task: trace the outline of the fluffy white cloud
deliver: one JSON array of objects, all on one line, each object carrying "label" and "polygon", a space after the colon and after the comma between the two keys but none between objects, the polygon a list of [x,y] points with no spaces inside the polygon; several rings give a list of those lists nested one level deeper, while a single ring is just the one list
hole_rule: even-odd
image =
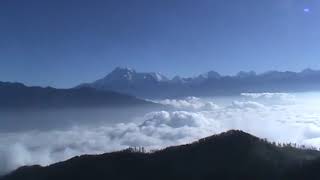
[{"label": "fluffy white cloud", "polygon": [[249,101],[241,102],[243,101],[234,101],[231,103],[233,104],[228,107],[230,108],[234,108],[245,109],[249,108],[250,109],[257,109],[266,107],[264,105],[257,102]]},{"label": "fluffy white cloud", "polygon": [[188,98],[180,99],[168,99],[156,101],[153,102],[159,103],[164,105],[168,105],[178,109],[189,110],[211,110],[219,108],[219,106],[208,100],[202,99],[195,97],[186,97]]},{"label": "fluffy white cloud", "polygon": [[284,104],[289,103],[294,103],[296,101],[296,97],[294,95],[287,93],[243,93],[240,95],[244,96],[242,97],[251,98],[257,101],[261,100],[265,102],[278,103]]},{"label": "fluffy white cloud", "polygon": [[288,98],[290,98],[290,99],[294,98],[294,96],[288,93],[271,93],[265,92],[267,93],[241,93],[242,96],[246,96],[254,98],[264,98],[268,99],[273,98],[279,98],[284,100]]},{"label": "fluffy white cloud", "polygon": [[[0,171],[5,172],[22,165],[39,164],[45,165],[66,159],[76,155],[85,154],[94,154],[117,150],[132,146],[143,146],[148,149],[155,149],[173,145],[188,143],[200,138],[231,129],[240,129],[263,138],[267,138],[272,141],[289,142],[316,146],[320,148],[320,106],[315,106],[314,96],[310,97],[302,96],[304,98],[294,97],[295,101],[287,102],[288,97],[293,95],[282,95],[267,93],[269,94],[246,94],[240,97],[234,97],[229,103],[219,103],[213,99],[188,98],[159,101],[164,104],[170,105],[175,108],[171,111],[167,111],[151,112],[140,118],[140,122],[120,123],[112,126],[108,125],[96,127],[75,127],[71,129],[63,130],[54,130],[42,132],[36,131],[32,132],[12,133],[6,133],[0,134]],[[268,101],[270,98],[275,100],[273,104]],[[281,103],[281,101],[286,101],[286,103]]]},{"label": "fluffy white cloud", "polygon": [[45,165],[66,159],[76,155],[101,153],[111,151],[118,150],[134,146],[143,146],[149,149],[157,149],[162,147],[190,142],[213,133],[219,128],[217,123],[213,120],[206,117],[200,113],[181,111],[170,112],[164,111],[152,112],[145,115],[143,123],[122,123],[112,126],[103,126],[95,128],[77,127],[63,131],[33,132],[5,134],[0,134],[0,171],[7,171],[22,165],[39,164]]}]

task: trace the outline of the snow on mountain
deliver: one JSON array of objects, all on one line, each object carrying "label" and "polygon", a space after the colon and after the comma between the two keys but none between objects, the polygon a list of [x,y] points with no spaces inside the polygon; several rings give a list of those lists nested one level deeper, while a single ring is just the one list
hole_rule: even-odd
[{"label": "snow on mountain", "polygon": [[141,97],[153,98],[162,97],[193,96],[227,95],[248,92],[289,92],[311,91],[320,90],[320,71],[310,69],[306,69],[300,72],[284,71],[270,71],[260,74],[253,71],[246,72],[242,71],[233,76],[223,76],[214,71],[210,71],[201,75],[189,78],[185,78],[178,76],[170,79],[160,73],[150,72],[136,72],[135,70],[128,68],[122,68],[118,67],[105,77],[92,83],[84,84],[77,87],[90,87],[102,90],[111,90],[136,96]]}]

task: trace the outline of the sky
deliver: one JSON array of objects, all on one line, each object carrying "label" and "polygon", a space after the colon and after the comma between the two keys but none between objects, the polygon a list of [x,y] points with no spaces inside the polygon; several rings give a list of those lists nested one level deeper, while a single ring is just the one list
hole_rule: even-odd
[{"label": "sky", "polygon": [[182,0],[27,0],[0,0],[0,81],[11,81],[20,82],[30,85],[49,86],[65,88],[72,87],[84,82],[93,81],[104,76],[117,66],[134,68],[138,71],[151,72],[160,72],[170,77],[175,75],[188,76],[193,76],[210,70],[214,70],[222,74],[234,74],[241,70],[263,72],[269,70],[286,70],[299,71],[309,67],[320,70],[319,58],[320,54],[320,0]]}]

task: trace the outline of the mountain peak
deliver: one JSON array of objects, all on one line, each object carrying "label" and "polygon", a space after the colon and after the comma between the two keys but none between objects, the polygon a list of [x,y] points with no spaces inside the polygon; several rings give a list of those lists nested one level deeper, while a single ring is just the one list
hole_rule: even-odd
[{"label": "mountain peak", "polygon": [[253,139],[258,139],[258,138],[250,134],[240,130],[228,130],[230,131],[222,132],[222,133],[211,136],[201,139],[200,140],[200,141],[204,141],[208,142],[210,141],[214,141],[218,138],[229,139],[235,139],[241,137],[246,139],[250,139],[255,138]]},{"label": "mountain peak", "polygon": [[105,77],[105,80],[118,81],[142,81],[146,80],[161,81],[168,81],[169,79],[165,76],[160,73],[150,72],[151,73],[147,73],[141,72],[143,73],[137,72],[133,69],[125,67],[126,68],[121,67],[117,67],[109,74]]},{"label": "mountain peak", "polygon": [[160,73],[152,72],[137,72],[130,68],[126,68],[118,67],[105,77],[96,81],[81,86],[87,86],[101,90],[110,90],[145,98],[173,97],[196,96],[210,96],[238,94],[244,92],[264,92],[268,91],[273,92],[288,92],[295,91],[299,92],[303,91],[318,90],[320,89],[320,85],[316,83],[320,76],[320,71],[317,70],[307,69],[300,72],[284,71],[269,71],[257,74],[255,71],[241,71],[235,75],[221,75],[215,71],[211,71],[202,74],[187,78],[176,76],[174,78],[170,79]]},{"label": "mountain peak", "polygon": [[218,79],[222,76],[220,74],[214,71],[209,71],[209,72],[202,74],[192,79],[196,81],[193,82],[201,83],[209,79]]},{"label": "mountain peak", "polygon": [[167,77],[160,73],[150,73],[151,76],[157,81],[168,81],[169,79]]},{"label": "mountain peak", "polygon": [[125,72],[123,71],[130,72],[135,72],[135,70],[131,68],[125,67],[117,67],[113,70],[113,72],[116,71],[116,72],[119,71]]},{"label": "mountain peak", "polygon": [[247,71],[249,72],[244,71],[240,71],[239,74],[238,72],[236,76],[240,78],[244,78],[256,76],[257,75],[255,71]]},{"label": "mountain peak", "polygon": [[126,68],[120,67],[115,68],[111,73],[109,73],[106,77],[106,79],[111,80],[132,80],[133,77],[136,72],[134,69],[129,68],[125,67]]},{"label": "mountain peak", "polygon": [[315,70],[310,68],[308,68],[303,70],[302,69],[301,74],[305,75],[309,75],[319,73],[320,71]]},{"label": "mountain peak", "polygon": [[202,75],[203,76],[207,78],[208,79],[217,79],[221,77],[221,76],[218,72],[214,71],[210,71]]}]

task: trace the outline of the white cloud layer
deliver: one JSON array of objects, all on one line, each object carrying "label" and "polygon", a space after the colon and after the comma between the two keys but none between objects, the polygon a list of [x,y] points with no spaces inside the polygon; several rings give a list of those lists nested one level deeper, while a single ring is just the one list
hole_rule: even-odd
[{"label": "white cloud layer", "polygon": [[193,97],[188,97],[184,99],[167,99],[158,101],[154,101],[154,102],[162,104],[167,105],[174,107],[178,109],[189,110],[211,110],[219,108],[220,107],[216,104],[215,104],[212,102],[200,99],[201,98]]},{"label": "white cloud layer", "polygon": [[16,168],[22,165],[38,164],[45,165],[66,159],[76,155],[85,154],[94,154],[117,150],[132,146],[143,146],[149,149],[154,149],[191,142],[197,139],[231,129],[240,129],[263,138],[267,138],[272,141],[287,142],[292,142],[320,147],[320,105],[318,102],[320,96],[316,94],[302,95],[298,95],[274,93],[250,94],[246,93],[239,97],[234,97],[232,102],[228,103],[218,103],[213,99],[204,99],[192,97],[184,99],[163,100],[158,102],[174,107],[172,111],[167,111],[151,112],[142,117],[140,123],[121,123],[111,126],[89,127],[76,127],[66,130],[54,130],[43,132],[6,133],[0,134],[0,173],[7,172]]}]

